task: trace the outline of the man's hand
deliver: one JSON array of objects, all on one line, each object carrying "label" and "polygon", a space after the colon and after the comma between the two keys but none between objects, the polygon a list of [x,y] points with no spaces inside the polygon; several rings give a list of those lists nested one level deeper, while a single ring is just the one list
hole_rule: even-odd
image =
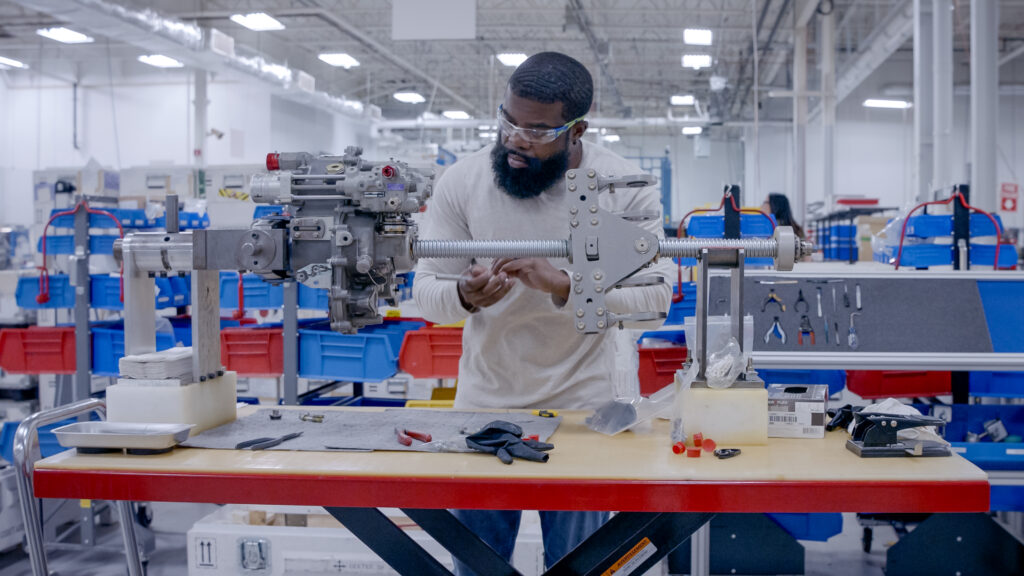
[{"label": "man's hand", "polygon": [[479,265],[474,265],[463,273],[464,278],[459,280],[457,288],[460,300],[464,308],[471,311],[490,306],[501,300],[514,286],[516,282],[506,273],[495,273],[493,267],[489,269]]},{"label": "man's hand", "polygon": [[527,287],[545,292],[550,294],[563,303],[568,300],[570,287],[570,279],[566,273],[556,268],[546,258],[527,258],[509,259],[497,259],[491,269],[498,273],[507,275],[522,282]]}]

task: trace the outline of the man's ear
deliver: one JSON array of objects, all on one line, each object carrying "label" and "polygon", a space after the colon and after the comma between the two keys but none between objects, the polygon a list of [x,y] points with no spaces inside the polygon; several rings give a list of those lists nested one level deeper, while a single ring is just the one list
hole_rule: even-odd
[{"label": "man's ear", "polygon": [[570,128],[571,141],[575,142],[580,140],[586,131],[588,127],[588,123],[586,120],[582,120]]}]

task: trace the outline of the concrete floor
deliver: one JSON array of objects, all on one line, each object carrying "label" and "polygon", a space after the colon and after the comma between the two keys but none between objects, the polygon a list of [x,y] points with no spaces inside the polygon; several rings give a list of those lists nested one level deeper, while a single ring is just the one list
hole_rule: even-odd
[{"label": "concrete floor", "polygon": [[[805,572],[806,576],[883,576],[886,548],[896,541],[894,530],[888,527],[875,527],[873,552],[866,554],[861,549],[862,530],[853,514],[845,514],[843,532],[826,542],[801,542],[806,548]],[[151,555],[148,567],[148,576],[182,576],[187,574],[186,551],[186,532],[196,521],[212,512],[217,506],[211,504],[153,503],[154,519],[151,527],[156,537],[156,551]],[[127,573],[122,555],[111,550],[93,550],[75,552],[61,551],[48,552],[49,569],[61,575],[122,576]],[[0,573],[4,576],[32,576],[27,556],[19,547],[0,555]],[[98,543],[109,548],[119,548],[121,544],[120,532],[116,525],[104,528]]]}]

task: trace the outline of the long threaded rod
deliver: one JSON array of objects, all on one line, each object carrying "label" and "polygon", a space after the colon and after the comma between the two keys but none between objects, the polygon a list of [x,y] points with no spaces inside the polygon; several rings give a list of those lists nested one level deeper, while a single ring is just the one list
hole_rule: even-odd
[{"label": "long threaded rod", "polygon": [[[564,240],[472,240],[468,241],[450,240],[415,240],[413,244],[412,251],[415,258],[523,258],[534,257],[557,258],[568,258],[570,253],[569,242]],[[744,248],[747,257],[773,258],[777,256],[778,244],[774,239],[742,239],[692,238],[690,239],[660,239],[659,244],[659,256],[666,257],[696,258],[702,249],[727,248]]]}]

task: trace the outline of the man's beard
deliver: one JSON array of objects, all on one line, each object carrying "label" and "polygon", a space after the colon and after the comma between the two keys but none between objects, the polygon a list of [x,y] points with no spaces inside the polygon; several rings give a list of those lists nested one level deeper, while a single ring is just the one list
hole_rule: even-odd
[{"label": "man's beard", "polygon": [[528,164],[526,168],[513,168],[508,163],[508,156],[515,153],[503,145],[499,138],[491,152],[492,167],[495,175],[495,183],[508,194],[516,198],[532,198],[539,195],[564,176],[569,164],[569,146],[564,147],[562,151],[547,159],[543,160],[516,154]]}]

